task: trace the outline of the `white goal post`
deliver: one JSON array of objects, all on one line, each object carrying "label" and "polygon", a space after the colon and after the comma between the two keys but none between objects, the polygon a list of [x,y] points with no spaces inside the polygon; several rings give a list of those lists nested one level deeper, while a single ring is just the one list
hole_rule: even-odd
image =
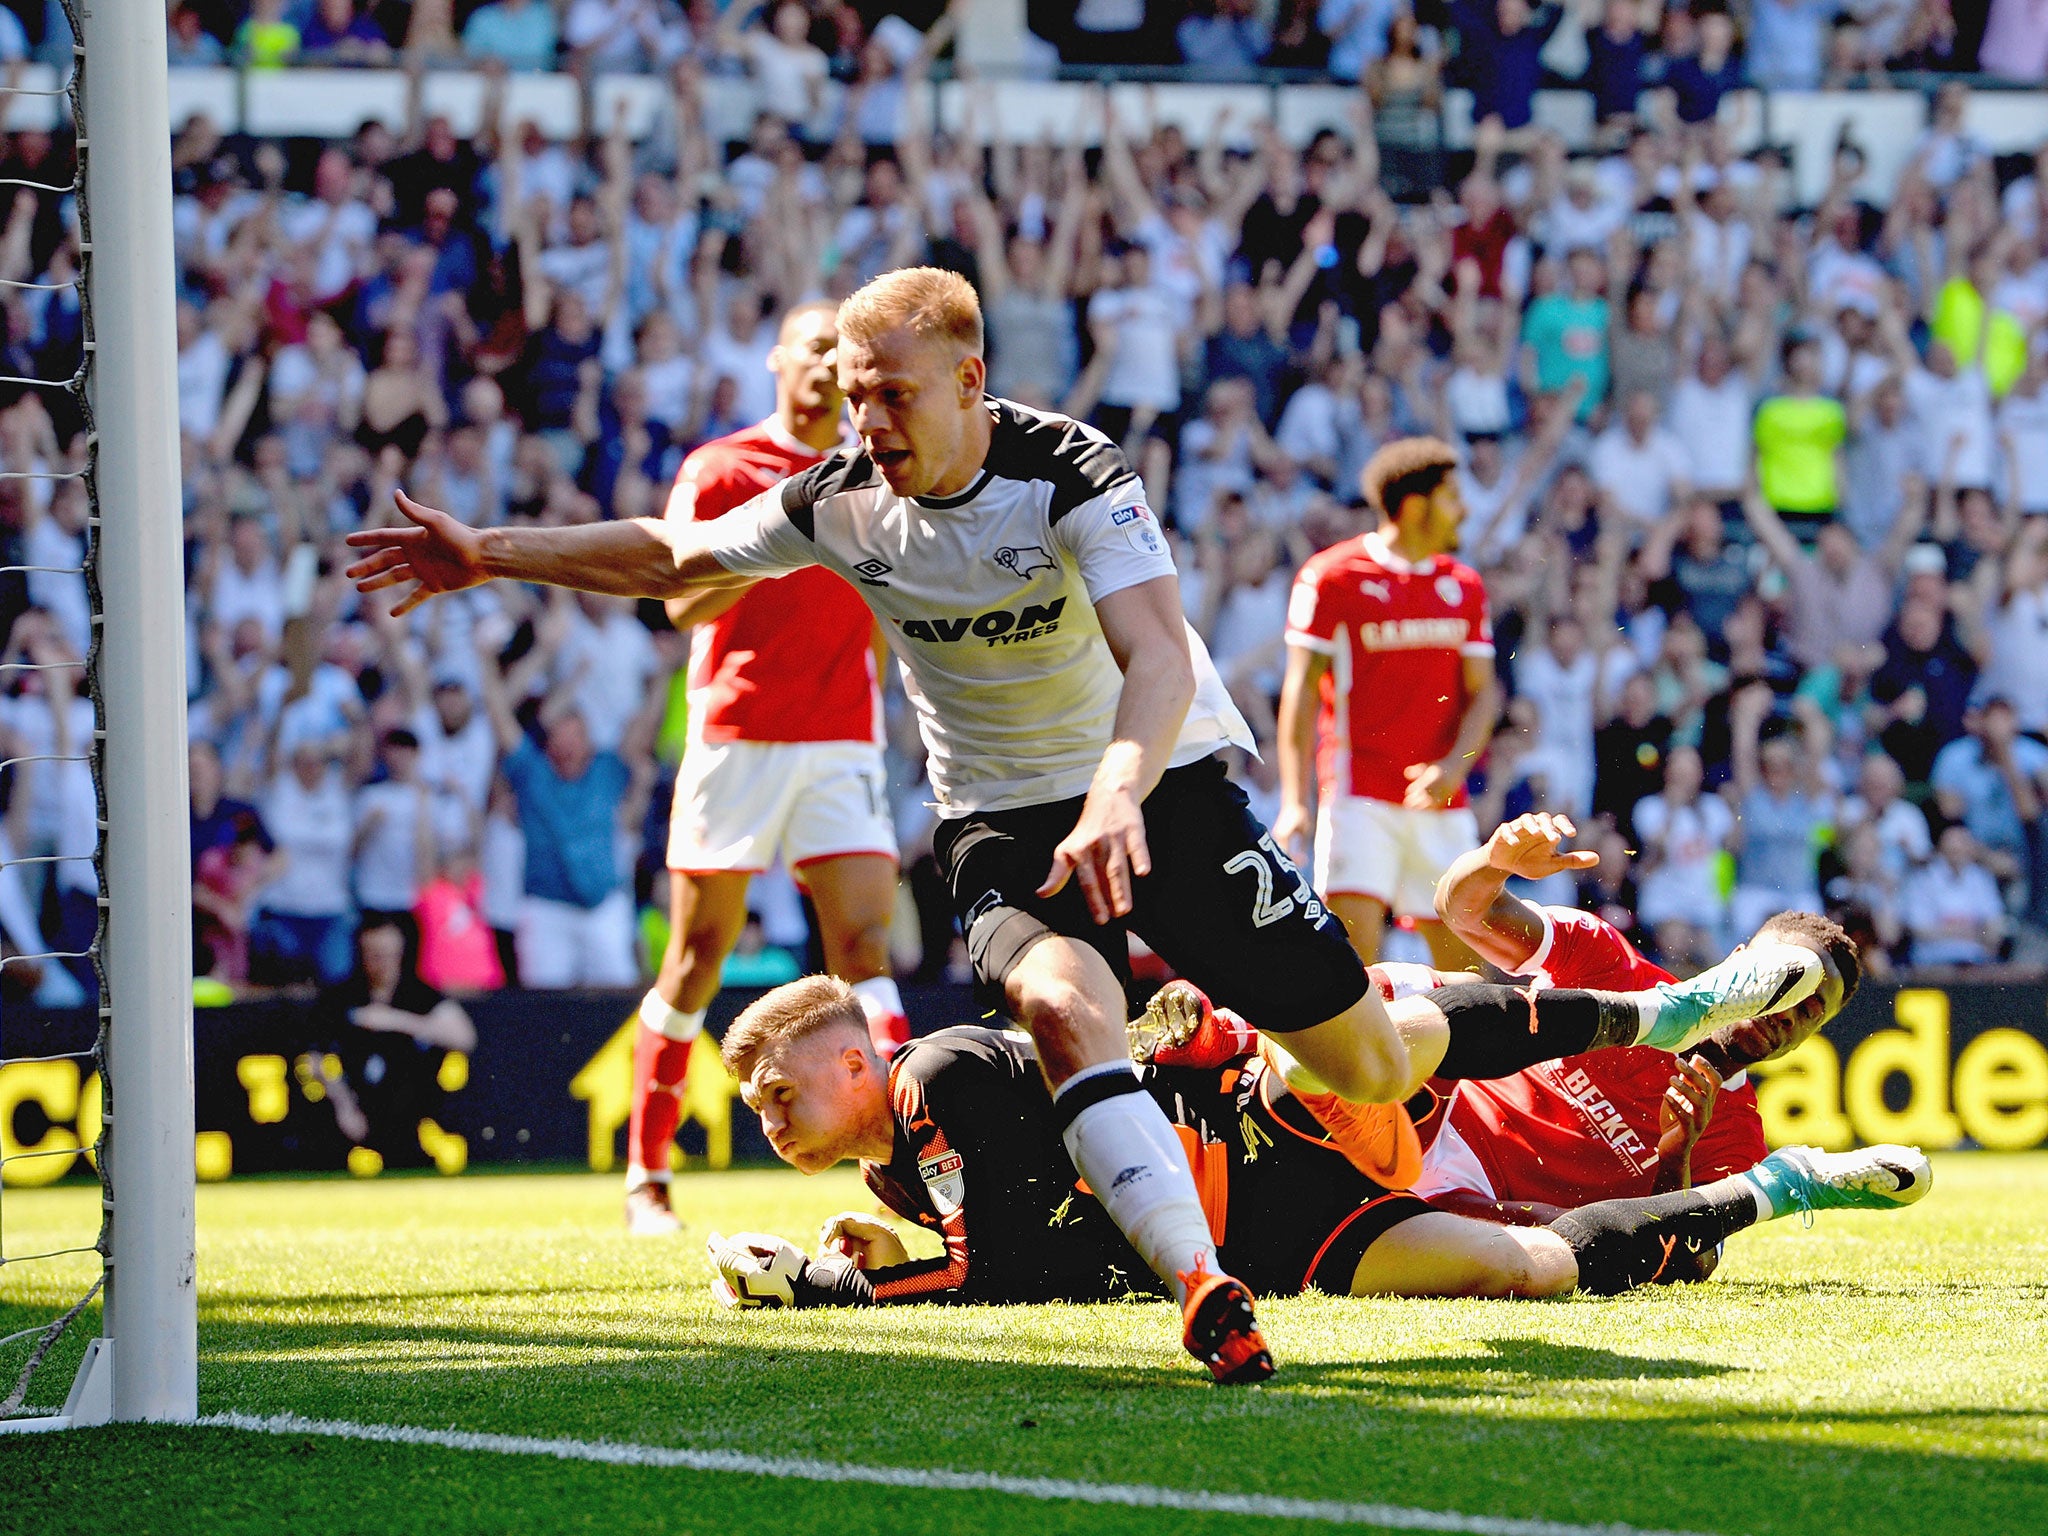
[{"label": "white goal post", "polygon": [[158,0],[63,0],[77,36],[74,101],[84,308],[88,480],[96,518],[87,572],[98,629],[90,678],[100,701],[101,999],[104,1052],[104,1304],[102,1336],[90,1342],[61,1414],[0,1421],[0,1429],[58,1429],[116,1420],[191,1421],[197,1414],[193,1092],[182,526],[165,6]]},{"label": "white goal post", "polygon": [[190,1420],[197,1415],[194,1139],[184,593],[166,18],[161,0],[77,0],[83,13],[82,207],[90,211],[92,238],[88,290],[97,342],[91,396],[98,434],[99,574],[104,616],[100,670],[105,706],[105,987],[112,1009],[107,1055],[107,1159],[112,1192],[104,1334],[114,1347],[112,1415],[120,1420]]}]

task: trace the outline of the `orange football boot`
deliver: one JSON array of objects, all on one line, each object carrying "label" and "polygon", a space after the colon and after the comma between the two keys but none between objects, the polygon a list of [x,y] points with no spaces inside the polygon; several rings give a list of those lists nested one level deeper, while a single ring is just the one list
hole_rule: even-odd
[{"label": "orange football boot", "polygon": [[1209,1368],[1217,1384],[1254,1384],[1271,1378],[1275,1373],[1274,1362],[1255,1320],[1252,1292],[1234,1277],[1209,1272],[1205,1263],[1179,1274],[1185,1293],[1183,1348]]}]

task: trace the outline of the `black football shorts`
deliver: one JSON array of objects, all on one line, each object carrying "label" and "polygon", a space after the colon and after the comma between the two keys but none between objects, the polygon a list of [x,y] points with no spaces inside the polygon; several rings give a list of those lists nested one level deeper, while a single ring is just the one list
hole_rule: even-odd
[{"label": "black football shorts", "polygon": [[1006,978],[1032,946],[1054,933],[1083,942],[1100,952],[1120,981],[1129,981],[1126,931],[1134,932],[1180,975],[1270,1033],[1306,1029],[1345,1012],[1368,990],[1368,978],[1342,926],[1254,815],[1218,757],[1168,770],[1142,806],[1153,871],[1133,882],[1133,910],[1125,919],[1096,924],[1077,878],[1047,900],[1035,894],[1051,869],[1054,849],[1076,826],[1083,798],[942,820],[935,837],[935,861],[948,882],[985,1001],[1000,1008]]}]

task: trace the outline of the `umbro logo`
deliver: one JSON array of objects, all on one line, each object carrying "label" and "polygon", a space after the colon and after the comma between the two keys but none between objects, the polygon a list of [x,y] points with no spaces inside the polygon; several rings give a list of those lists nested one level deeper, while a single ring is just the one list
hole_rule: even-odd
[{"label": "umbro logo", "polygon": [[1041,546],[1035,545],[998,548],[991,557],[998,566],[1010,572],[1020,580],[1027,579],[1038,570],[1057,570],[1058,564]]},{"label": "umbro logo", "polygon": [[878,559],[870,558],[851,566],[853,571],[863,584],[878,586],[887,586],[888,582],[882,579],[894,569],[891,565]]},{"label": "umbro logo", "polygon": [[1359,584],[1360,594],[1371,596],[1382,602],[1390,601],[1390,587],[1387,582],[1375,580],[1362,580]]}]

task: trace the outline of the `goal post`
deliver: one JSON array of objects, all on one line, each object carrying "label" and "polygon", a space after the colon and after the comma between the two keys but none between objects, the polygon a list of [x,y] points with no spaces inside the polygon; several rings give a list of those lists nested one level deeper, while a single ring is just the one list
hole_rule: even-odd
[{"label": "goal post", "polygon": [[195,1196],[184,596],[166,27],[162,0],[69,0],[79,32],[81,220],[92,354],[88,397],[96,436],[97,562],[102,620],[97,671],[103,700],[104,1006],[109,1007],[106,1059],[107,1273],[103,1342],[88,1358],[88,1371],[112,1359],[112,1417],[123,1420],[190,1420],[196,1416]]}]

